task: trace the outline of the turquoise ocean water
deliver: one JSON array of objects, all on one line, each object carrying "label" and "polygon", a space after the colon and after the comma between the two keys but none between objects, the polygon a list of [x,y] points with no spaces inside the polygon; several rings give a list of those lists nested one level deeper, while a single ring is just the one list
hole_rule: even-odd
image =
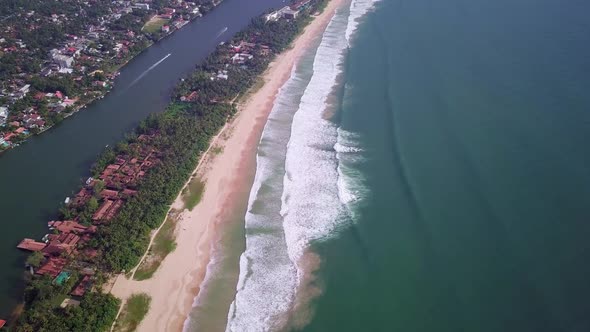
[{"label": "turquoise ocean water", "polygon": [[240,258],[237,294],[228,313],[227,331],[259,331],[266,330],[455,332],[459,331],[574,332],[590,331],[590,128],[590,5],[587,1],[525,0],[411,0],[353,0],[351,6],[339,11],[314,49],[302,60],[280,92],[259,146],[256,175],[245,217],[245,249]]},{"label": "turquoise ocean water", "polygon": [[519,331],[590,331],[590,149],[590,21],[587,16],[590,6],[588,1],[513,0],[509,1],[460,0],[442,1],[381,1],[360,27],[347,61],[340,127],[357,135],[361,161],[353,165],[370,194],[362,199],[354,225],[316,247],[324,262],[320,271],[325,290],[316,302],[314,318],[304,331]]}]

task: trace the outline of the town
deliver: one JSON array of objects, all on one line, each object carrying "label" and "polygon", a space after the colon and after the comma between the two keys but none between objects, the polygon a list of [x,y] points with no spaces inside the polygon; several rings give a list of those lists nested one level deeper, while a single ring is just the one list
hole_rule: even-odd
[{"label": "town", "polygon": [[[112,220],[128,199],[135,196],[142,179],[151,168],[158,165],[162,157],[154,142],[158,139],[159,133],[153,131],[150,135],[142,134],[124,148],[125,152],[116,156],[112,163],[105,166],[96,179],[92,177],[88,178],[79,192],[73,198],[67,197],[61,212],[65,220],[47,222],[51,234],[45,235],[41,242],[26,238],[19,243],[17,248],[33,252],[38,254],[30,261],[33,273],[41,276],[46,275],[57,280],[63,280],[60,275],[70,275],[71,272],[62,272],[73,257],[80,261],[73,265],[79,269],[81,262],[91,263],[97,254],[97,250],[88,245],[98,228]],[[238,42],[219,45],[216,52],[216,62],[208,64],[201,69],[209,74],[200,75],[198,71],[179,85],[175,103],[186,106],[196,103],[205,104],[216,104],[221,97],[227,98],[231,95],[216,94],[214,99],[205,99],[209,94],[196,91],[213,91],[218,82],[230,87],[230,75],[240,77],[240,72],[265,67],[274,53],[269,45],[254,42],[262,38],[258,34],[250,34]],[[276,21],[282,18],[287,22],[309,5],[310,0],[305,0],[266,15],[263,22]],[[88,288],[91,284],[90,279],[85,279],[83,283]],[[72,295],[83,294],[78,288]],[[86,269],[85,272],[92,274],[92,269]]]},{"label": "town", "polygon": [[[34,274],[41,276],[47,276],[55,280],[56,284],[61,284],[71,276],[73,270],[79,271],[83,276],[78,285],[71,293],[74,299],[69,298],[65,300],[64,305],[80,303],[75,299],[84,295],[86,291],[92,287],[93,281],[92,277],[96,271],[94,260],[98,253],[89,243],[100,226],[110,222],[116,215],[126,201],[137,194],[137,190],[139,183],[147,171],[159,163],[160,155],[153,146],[153,140],[157,137],[157,132],[150,135],[138,135],[136,143],[131,143],[127,148],[127,153],[116,156],[114,163],[108,165],[97,179],[90,177],[82,188],[73,199],[67,198],[65,207],[61,213],[70,220],[48,221],[49,234],[45,235],[41,241],[25,238],[18,244],[17,248],[35,253],[29,258],[28,263]],[[67,264],[70,270],[64,270]]]},{"label": "town", "polygon": [[[151,115],[123,140],[114,146],[106,148],[94,164],[90,176],[73,197],[66,197],[57,217],[47,223],[48,233],[39,240],[26,238],[16,245],[18,249],[31,252],[26,261],[28,287],[25,291],[25,310],[15,320],[17,325],[35,330],[50,321],[56,324],[86,324],[83,316],[72,317],[75,313],[92,310],[105,310],[109,316],[99,323],[110,327],[120,303],[102,288],[119,273],[131,270],[137,265],[149,246],[151,232],[160,226],[169,213],[170,206],[192,173],[202,153],[206,151],[210,140],[237,111],[236,100],[253,86],[275,56],[284,50],[309,21],[309,16],[316,12],[326,2],[319,0],[303,0],[253,20],[249,27],[226,43],[221,43],[212,55],[192,73],[180,82],[172,94],[172,100],[164,112]],[[28,91],[35,95],[43,93],[43,100],[72,100],[80,96],[68,97],[61,91]],[[167,25],[159,21],[160,31]],[[40,289],[48,290],[41,297]],[[20,120],[9,117],[10,122]],[[35,110],[24,115],[35,114]],[[34,121],[45,121],[42,117]]]},{"label": "town", "polygon": [[156,41],[181,28],[191,20],[204,14],[222,1],[216,0],[198,0],[191,2],[176,0],[152,1],[119,1],[105,2],[76,0],[65,2],[39,2],[21,1],[16,11],[8,3],[0,4],[0,152],[15,147],[32,135],[41,133],[95,100],[103,97],[111,88],[120,68],[132,58]]}]

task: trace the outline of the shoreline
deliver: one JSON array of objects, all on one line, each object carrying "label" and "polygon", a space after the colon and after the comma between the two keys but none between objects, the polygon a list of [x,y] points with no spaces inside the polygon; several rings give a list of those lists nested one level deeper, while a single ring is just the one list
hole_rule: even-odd
[{"label": "shoreline", "polygon": [[[141,281],[129,280],[123,275],[118,276],[111,290],[112,294],[125,301],[131,294],[143,292],[152,297],[152,307],[138,328],[139,331],[181,331],[194,303],[206,274],[215,240],[227,225],[227,215],[248,196],[243,193],[249,193],[255,170],[257,146],[278,91],[289,78],[293,67],[307,49],[311,42],[320,37],[336,11],[345,0],[331,0],[321,14],[315,17],[305,28],[288,49],[276,57],[262,76],[264,83],[262,87],[248,96],[244,103],[239,105],[239,112],[212,140],[207,151],[187,183],[195,176],[200,178],[206,185],[201,201],[192,211],[184,210],[180,213],[175,232],[176,236],[177,248],[165,258],[151,279]],[[181,194],[180,192],[171,208],[183,207]],[[222,152],[214,155],[210,152],[212,147],[222,147]],[[190,262],[185,261],[187,257],[193,258]]]}]

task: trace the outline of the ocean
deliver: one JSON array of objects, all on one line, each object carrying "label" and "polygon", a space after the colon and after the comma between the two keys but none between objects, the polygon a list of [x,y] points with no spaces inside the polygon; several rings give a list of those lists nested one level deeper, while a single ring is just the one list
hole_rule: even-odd
[{"label": "ocean", "polygon": [[492,331],[590,331],[590,240],[590,93],[590,22],[587,18],[590,2],[578,0],[451,0],[447,1],[417,0],[353,0],[350,6],[338,12],[315,47],[302,59],[278,95],[258,148],[256,175],[244,219],[243,244],[233,248],[243,252],[230,273],[239,273],[235,297],[228,310],[226,331]]}]

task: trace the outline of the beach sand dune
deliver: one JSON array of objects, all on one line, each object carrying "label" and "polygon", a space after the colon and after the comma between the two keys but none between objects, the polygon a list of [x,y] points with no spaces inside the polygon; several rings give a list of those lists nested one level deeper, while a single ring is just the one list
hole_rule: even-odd
[{"label": "beach sand dune", "polygon": [[[206,184],[201,201],[192,211],[184,210],[180,215],[176,230],[177,247],[162,263],[158,270],[151,279],[140,281],[131,280],[122,275],[118,276],[110,293],[125,301],[131,294],[143,292],[148,294],[152,299],[150,310],[140,325],[137,331],[181,331],[203,280],[210,257],[211,244],[216,238],[216,232],[222,231],[226,220],[224,211],[231,210],[237,199],[248,199],[243,193],[249,191],[255,168],[255,154],[265,123],[270,112],[277,92],[290,76],[293,67],[309,45],[322,34],[334,13],[345,0],[331,0],[325,10],[319,15],[314,20],[296,40],[290,49],[278,56],[263,75],[264,85],[258,90],[250,95],[240,107],[237,116],[223,128],[222,132],[211,142],[211,146],[220,147],[214,154],[210,150],[204,155],[195,172]],[[180,209],[183,205],[180,194],[172,207]]]}]

